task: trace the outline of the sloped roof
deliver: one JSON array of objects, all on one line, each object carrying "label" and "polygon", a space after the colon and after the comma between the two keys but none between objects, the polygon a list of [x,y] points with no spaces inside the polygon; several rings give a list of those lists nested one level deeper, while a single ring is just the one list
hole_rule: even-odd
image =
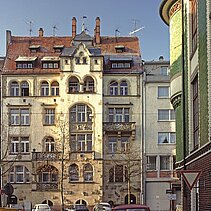
[{"label": "sloped roof", "polygon": [[76,41],[91,41],[94,39],[89,35],[85,33],[87,32],[83,31],[79,34],[77,34],[73,40]]},{"label": "sloped roof", "polygon": [[[67,56],[71,56],[74,51],[76,47],[71,44],[73,40],[71,36],[61,37],[25,37],[11,36],[11,42],[7,49],[7,54],[3,71],[4,74],[21,74],[54,73],[59,73],[60,69],[47,69],[43,70],[40,62],[43,57],[52,57]],[[118,54],[119,55],[127,55],[133,57],[134,64],[134,68],[140,68],[140,54],[139,41],[137,37],[117,37],[101,36],[101,44],[94,46],[88,46],[88,49],[91,54],[95,56],[103,55],[104,56],[110,55],[110,56]],[[33,69],[16,69],[16,60],[19,56],[24,57],[37,57],[36,61],[39,65]],[[76,36],[74,40],[88,41],[92,41],[94,39],[89,35],[83,32]],[[125,52],[121,53],[116,53],[115,46],[124,46]],[[30,50],[30,46],[40,46],[38,52],[33,52]],[[55,52],[55,46],[65,46],[62,52]],[[108,65],[104,67],[107,69]]]}]

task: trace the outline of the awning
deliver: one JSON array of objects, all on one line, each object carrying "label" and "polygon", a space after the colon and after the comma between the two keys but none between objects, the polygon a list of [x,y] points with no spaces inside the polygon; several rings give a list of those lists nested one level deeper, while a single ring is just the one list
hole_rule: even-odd
[{"label": "awning", "polygon": [[43,61],[59,61],[60,60],[59,57],[47,56],[45,57],[44,57],[40,60]]},{"label": "awning", "polygon": [[20,56],[14,61],[18,62],[25,61],[34,61],[38,58],[36,57],[28,57]]}]

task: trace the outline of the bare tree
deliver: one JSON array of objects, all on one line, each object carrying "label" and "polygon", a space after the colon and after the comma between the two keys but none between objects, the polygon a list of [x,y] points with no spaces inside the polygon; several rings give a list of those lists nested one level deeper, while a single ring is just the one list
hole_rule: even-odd
[{"label": "bare tree", "polygon": [[122,173],[124,177],[126,182],[127,182],[127,191],[128,199],[128,203],[129,205],[131,201],[130,196],[132,192],[132,185],[134,181],[138,181],[138,180],[142,174],[141,165],[141,156],[140,152],[141,152],[139,144],[133,140],[129,139],[127,143],[123,144],[125,145],[120,144],[121,146],[118,145],[118,149],[116,153],[111,156],[112,163],[116,165],[117,166],[122,166],[122,164],[125,168],[125,171],[123,171],[119,172],[120,176]]},{"label": "bare tree", "polygon": [[57,150],[60,151],[61,151],[61,158],[60,156],[61,162],[61,168],[60,185],[61,202],[62,210],[66,209],[65,208],[64,197],[64,187],[65,171],[65,167],[67,164],[67,162],[65,161],[69,160],[70,145],[69,142],[69,123],[67,115],[61,112],[61,113],[57,115],[56,124],[56,130],[53,130],[53,132],[57,137]]}]

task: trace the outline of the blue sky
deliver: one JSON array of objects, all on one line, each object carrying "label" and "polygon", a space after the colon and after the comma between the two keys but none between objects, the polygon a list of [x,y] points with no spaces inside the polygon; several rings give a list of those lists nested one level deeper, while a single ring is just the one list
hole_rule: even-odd
[{"label": "blue sky", "polygon": [[115,36],[115,30],[119,31],[118,36],[129,36],[129,33],[136,28],[144,27],[143,29],[136,33],[140,40],[142,59],[150,61],[153,60],[157,60],[162,54],[166,60],[169,60],[169,28],[161,19],[159,15],[159,7],[162,0],[2,0],[0,10],[0,56],[5,56],[5,38],[6,30],[11,30],[12,35],[21,36],[29,36],[29,22],[32,21],[32,36],[38,36],[38,28],[42,27],[46,36],[53,36],[53,25],[57,28],[55,32],[56,36],[62,36],[71,35],[71,20],[74,15],[77,20],[77,33],[81,33],[82,15],[87,17],[84,21],[89,34],[93,36],[96,16],[101,18],[101,36]]}]

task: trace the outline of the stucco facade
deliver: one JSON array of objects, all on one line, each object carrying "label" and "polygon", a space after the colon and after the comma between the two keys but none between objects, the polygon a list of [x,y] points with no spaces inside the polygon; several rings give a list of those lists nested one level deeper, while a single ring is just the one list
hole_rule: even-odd
[{"label": "stucco facade", "polygon": [[[2,159],[3,165],[2,188],[9,182],[14,188],[13,196],[17,197],[17,203],[24,205],[26,210],[30,210],[31,205],[38,203],[47,203],[55,208],[63,205],[67,206],[76,203],[84,203],[91,209],[96,204],[102,201],[108,201],[113,204],[120,204],[125,203],[129,200],[134,203],[143,203],[142,172],[142,132],[141,117],[142,67],[138,37],[106,37],[100,36],[100,19],[97,18],[94,38],[82,31],[80,35],[76,33],[76,19],[72,18],[72,36],[62,37],[46,37],[41,27],[39,31],[39,36],[31,37],[24,37],[12,36],[11,32],[7,30],[7,55],[2,73],[2,136]],[[6,203],[7,197],[3,194],[1,202]],[[134,153],[136,157],[130,157]]]}]

